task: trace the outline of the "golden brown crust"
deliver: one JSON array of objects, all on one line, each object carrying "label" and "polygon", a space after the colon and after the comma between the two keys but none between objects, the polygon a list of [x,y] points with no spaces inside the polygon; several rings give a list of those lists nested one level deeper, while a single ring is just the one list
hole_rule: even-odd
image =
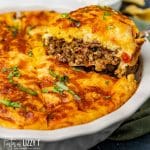
[{"label": "golden brown crust", "polygon": [[[100,43],[103,48],[106,48],[111,51],[115,51],[117,56],[121,61],[115,73],[120,77],[125,74],[127,66],[133,66],[137,63],[138,57],[140,54],[140,50],[141,46],[145,39],[139,37],[139,31],[133,21],[127,17],[116,11],[108,7],[103,7],[92,5],[94,6],[88,6],[74,11],[67,14],[60,14],[55,12],[51,12],[46,14],[42,13],[35,13],[34,17],[28,13],[24,13],[28,15],[25,23],[29,24],[29,19],[34,27],[37,23],[41,26],[33,29],[30,33],[32,35],[37,35],[41,34],[47,37],[55,37],[59,39],[65,39],[66,42],[70,42],[74,39],[83,39],[84,42],[93,42]],[[48,26],[46,26],[45,21],[41,22],[42,18],[49,20]],[[72,66],[79,64],[73,63],[68,64]],[[101,66],[99,69],[97,62],[95,65],[100,71]],[[39,20],[35,22],[37,16]],[[90,63],[88,63],[89,67]],[[87,64],[83,64],[86,66]]]},{"label": "golden brown crust", "polygon": [[[133,74],[119,79],[102,74],[99,74],[95,72],[86,72],[83,70],[78,70],[60,62],[50,56],[47,56],[43,45],[42,36],[39,32],[44,28],[44,32],[41,33],[45,33],[45,28],[49,33],[49,24],[53,24],[57,22],[59,27],[63,25],[62,30],[67,33],[70,30],[80,30],[75,27],[64,27],[64,23],[62,24],[60,20],[60,14],[52,12],[23,12],[21,17],[17,18],[15,13],[11,13],[0,16],[1,27],[0,28],[0,83],[0,125],[4,127],[24,129],[37,129],[41,130],[46,129],[50,130],[85,123],[91,121],[107,114],[115,110],[126,102],[130,98],[137,88],[137,84]],[[63,77],[70,78],[65,81],[61,82],[61,89],[63,84],[65,84],[65,90],[60,92],[53,89],[58,85],[58,81],[60,85],[60,77]],[[78,12],[72,12],[71,17],[79,17],[75,19],[82,19],[77,14],[79,14],[87,9],[79,9]],[[92,8],[93,13],[102,13],[97,6],[86,7],[88,10]],[[67,20],[65,20],[65,26],[71,23]],[[85,25],[83,20],[80,20],[85,29]],[[133,31],[138,32],[133,27]],[[128,24],[132,24],[129,20]],[[53,20],[50,19],[53,15]],[[99,34],[98,32],[93,34]],[[15,106],[12,102],[15,102]]]}]

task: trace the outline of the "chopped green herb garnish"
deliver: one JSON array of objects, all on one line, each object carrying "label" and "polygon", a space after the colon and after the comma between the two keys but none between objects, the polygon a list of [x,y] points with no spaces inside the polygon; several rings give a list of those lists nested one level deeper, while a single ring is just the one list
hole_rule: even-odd
[{"label": "chopped green herb garnish", "polygon": [[62,93],[64,90],[61,88],[55,85],[52,90],[53,92],[58,93]]},{"label": "chopped green herb garnish", "polygon": [[78,100],[81,100],[81,98],[73,91],[69,89],[67,92],[71,94],[71,96],[72,94],[74,98]]},{"label": "chopped green herb garnish", "polygon": [[18,26],[7,26],[7,28],[11,31],[13,36],[16,37],[18,33]]},{"label": "chopped green herb garnish", "polygon": [[63,93],[61,92],[65,91],[69,93],[74,96],[75,99],[80,100],[81,99],[75,92],[70,89],[69,88],[66,84],[69,80],[69,77],[65,75],[63,76],[61,76],[57,74],[52,70],[49,70],[50,75],[54,77],[54,78],[58,80],[55,84],[52,90],[53,92],[58,93]]},{"label": "chopped green herb garnish", "polygon": [[78,100],[82,99],[75,93],[75,92],[68,88],[69,87],[64,84],[66,83],[60,82],[56,82],[56,84],[53,89],[53,92],[59,93],[63,93],[61,92],[65,91],[71,94],[71,96],[72,94],[74,98]]},{"label": "chopped green herb garnish", "polygon": [[59,77],[59,81],[65,83],[69,81],[69,77],[65,75],[61,77]]},{"label": "chopped green herb garnish", "polygon": [[12,73],[14,77],[20,77],[20,72],[17,66],[14,66],[12,69]]},{"label": "chopped green herb garnish", "polygon": [[58,82],[60,81],[56,82],[56,86],[63,90],[69,90],[69,89],[65,84],[64,82]]},{"label": "chopped green herb garnish", "polygon": [[68,82],[69,79],[68,76],[65,75],[63,76],[58,75],[54,70],[50,69],[49,70],[49,74],[53,77],[61,82],[65,82],[64,83]]},{"label": "chopped green herb garnish", "polygon": [[111,13],[107,11],[106,10],[103,14],[103,21],[104,19],[105,21],[107,16],[111,16]]},{"label": "chopped green herb garnish", "polygon": [[49,73],[52,77],[56,78],[60,75],[58,75],[53,71],[55,70],[49,69]]},{"label": "chopped green herb garnish", "polygon": [[37,96],[38,94],[38,93],[30,88],[25,87],[19,84],[17,84],[17,87],[22,91],[33,96]]},{"label": "chopped green herb garnish", "polygon": [[80,21],[77,20],[70,17],[68,13],[62,13],[61,16],[63,18],[65,18],[71,21],[72,23],[73,21],[74,26],[78,27],[82,26],[81,25]]},{"label": "chopped green herb garnish", "polygon": [[21,106],[22,105],[18,102],[13,102],[8,99],[0,99],[0,103],[5,105],[9,107],[20,108]]},{"label": "chopped green herb garnish", "polygon": [[11,68],[8,70],[12,70],[11,71],[8,75],[7,77],[10,83],[11,83],[15,82],[13,81],[13,77],[20,77],[20,72],[17,66],[15,66]]},{"label": "chopped green herb garnish", "polygon": [[15,66],[6,70],[9,70],[10,72],[7,77],[9,82],[12,84],[14,84],[16,86],[22,91],[34,96],[37,96],[39,94],[37,92],[29,88],[27,88],[18,83],[16,83],[13,79],[13,77],[20,77],[20,75],[21,75],[19,70],[17,66]]},{"label": "chopped green herb garnish", "polygon": [[33,56],[33,52],[31,51],[30,51],[27,53],[29,57],[32,57]]},{"label": "chopped green herb garnish", "polygon": [[61,16],[63,18],[69,18],[69,14],[67,13],[62,13]]},{"label": "chopped green herb garnish", "polygon": [[14,82],[13,77],[13,73],[11,71],[7,77],[9,82],[9,83],[13,83]]},{"label": "chopped green herb garnish", "polygon": [[75,95],[75,92],[69,89],[68,92],[69,93],[73,95]]},{"label": "chopped green herb garnish", "polygon": [[48,93],[49,91],[49,89],[45,88],[44,88],[40,91],[43,93]]}]

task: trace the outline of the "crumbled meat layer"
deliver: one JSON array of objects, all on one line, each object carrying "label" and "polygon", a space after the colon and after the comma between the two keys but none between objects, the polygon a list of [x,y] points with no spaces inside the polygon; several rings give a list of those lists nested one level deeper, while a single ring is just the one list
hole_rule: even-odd
[{"label": "crumbled meat layer", "polygon": [[46,51],[48,55],[52,55],[56,56],[58,60],[65,63],[69,63],[70,66],[83,66],[88,67],[95,66],[95,70],[97,71],[101,71],[107,68],[108,70],[113,71],[120,62],[120,59],[116,57],[116,55],[117,51],[111,51],[105,48],[102,48],[101,44],[97,42],[90,43],[86,42],[83,42],[83,40],[75,39],[72,42],[68,43],[63,39],[58,39],[53,37],[49,37],[48,41],[46,38]]}]

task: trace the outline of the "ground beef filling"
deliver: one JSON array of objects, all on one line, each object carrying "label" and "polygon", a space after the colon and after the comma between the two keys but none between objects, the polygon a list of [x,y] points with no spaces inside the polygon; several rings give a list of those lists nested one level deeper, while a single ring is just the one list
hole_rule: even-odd
[{"label": "ground beef filling", "polygon": [[49,39],[45,41],[44,42],[46,46],[46,51],[48,55],[54,55],[60,62],[67,63],[71,66],[80,66],[89,67],[94,66],[96,71],[98,71],[109,70],[110,72],[115,70],[120,62],[120,59],[116,57],[116,51],[111,51],[105,48],[102,48],[101,44],[100,44],[97,42],[90,43],[86,42],[83,42],[83,40],[75,39],[72,42],[68,43],[63,39],[58,39],[53,37],[49,37]]}]

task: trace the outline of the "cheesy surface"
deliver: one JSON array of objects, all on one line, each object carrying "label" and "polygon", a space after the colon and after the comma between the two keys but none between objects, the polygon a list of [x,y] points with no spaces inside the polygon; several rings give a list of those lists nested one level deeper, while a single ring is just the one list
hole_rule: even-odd
[{"label": "cheesy surface", "polygon": [[[51,32],[57,36],[62,36],[69,40],[71,39],[70,35],[79,36],[83,36],[83,32],[86,36],[85,39],[89,40],[95,36],[86,31],[85,28],[81,28],[81,30],[76,32],[76,28],[67,28],[70,23],[67,19],[64,25],[61,22],[60,14],[55,12],[41,11],[32,12],[10,13],[0,15],[0,126],[11,128],[28,129],[50,130],[70,126],[86,123],[105,115],[115,110],[125,103],[130,98],[137,88],[137,84],[133,74],[118,79],[91,71],[87,72],[81,69],[74,68],[59,62],[51,56],[46,55],[45,49],[45,45],[43,45],[43,35],[45,36]],[[127,21],[126,27],[127,31],[122,30],[122,39],[120,45],[125,44],[130,52],[130,46],[134,48],[135,44],[131,45],[124,43],[128,37],[123,36],[124,32],[131,31],[137,32],[137,29],[133,28],[131,22]],[[108,24],[112,24],[112,17],[115,17],[115,12],[113,16],[105,16],[109,18]],[[90,20],[79,20],[82,22],[89,28],[87,24]],[[73,12],[71,17],[82,18],[74,12]],[[89,18],[92,18],[98,8],[95,8]],[[60,34],[58,28],[59,28],[63,31]],[[104,31],[101,31],[95,35],[100,34]],[[95,21],[93,26],[97,26]],[[81,9],[80,11],[87,11]],[[109,39],[109,34],[105,34],[108,36]],[[97,30],[94,27],[93,30]]]},{"label": "cheesy surface", "polygon": [[[108,49],[108,50],[116,53],[116,57],[120,58],[120,62],[116,69],[115,74],[118,74],[118,78],[127,73],[127,67],[131,67],[137,64],[138,58],[140,54],[141,45],[143,44],[144,40],[140,35],[140,33],[135,24],[132,20],[118,12],[107,7],[102,7],[93,5],[78,9],[69,13],[65,13],[61,14],[60,13],[52,12],[44,14],[40,14],[40,15],[35,12],[35,16],[40,18],[35,22],[36,18],[29,13],[24,14],[31,17],[24,19],[24,23],[31,25],[32,30],[28,31],[30,35],[43,35],[43,39],[49,39],[50,37],[54,37],[58,39],[63,39],[69,43],[77,39],[81,39],[86,43],[99,43],[102,47],[102,49]],[[98,71],[102,69],[96,64],[100,62],[99,61],[95,63],[95,65]],[[92,63],[88,62],[85,66],[88,66]],[[72,65],[79,65],[75,63],[69,63]],[[39,22],[40,26],[36,27]],[[44,16],[44,21],[43,19]]]}]

